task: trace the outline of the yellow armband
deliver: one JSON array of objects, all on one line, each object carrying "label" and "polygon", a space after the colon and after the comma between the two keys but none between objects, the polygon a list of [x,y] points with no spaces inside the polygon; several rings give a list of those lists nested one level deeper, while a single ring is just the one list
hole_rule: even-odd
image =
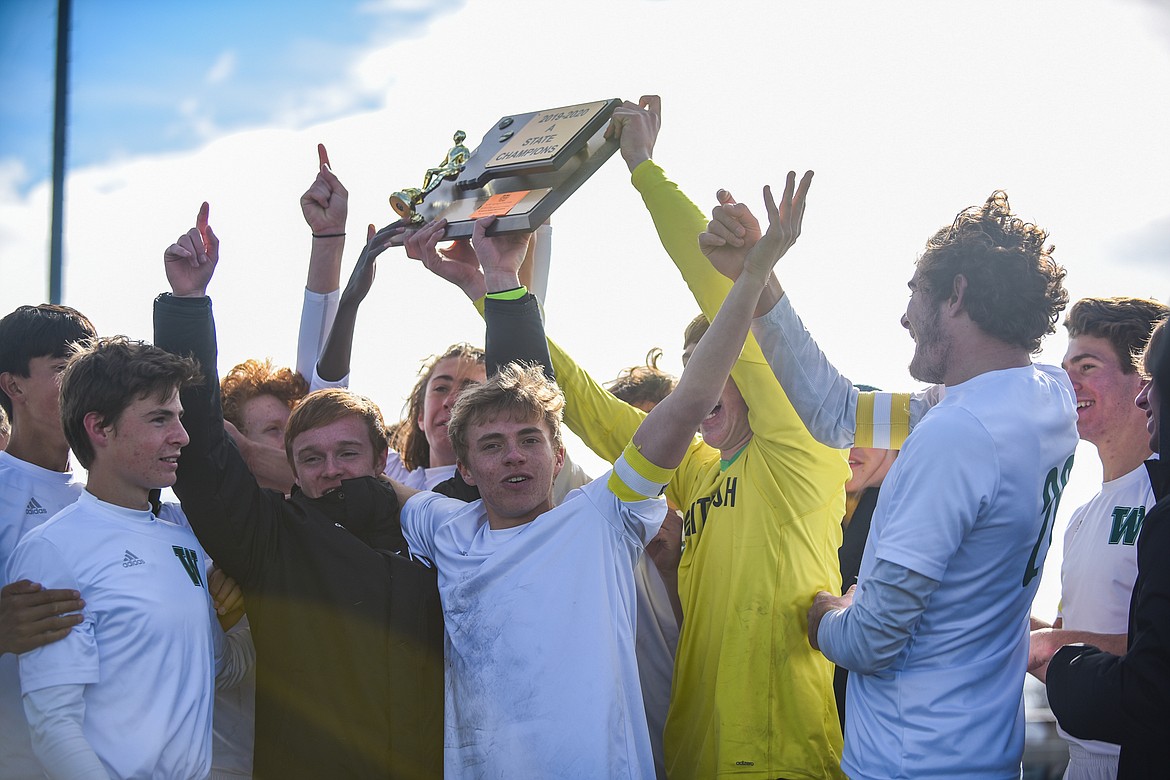
[{"label": "yellow armband", "polygon": [[622,454],[614,464],[607,484],[611,492],[623,502],[632,502],[659,496],[674,475],[674,469],[665,469],[654,464],[645,458],[635,445],[631,442],[626,447]]},{"label": "yellow armband", "polygon": [[863,448],[900,449],[909,435],[910,405],[910,393],[863,392],[858,396],[854,446]]}]

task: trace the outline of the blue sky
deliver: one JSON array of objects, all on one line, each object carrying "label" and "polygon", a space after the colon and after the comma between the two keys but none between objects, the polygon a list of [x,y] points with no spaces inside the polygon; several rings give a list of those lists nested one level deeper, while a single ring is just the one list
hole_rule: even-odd
[{"label": "blue sky", "polygon": [[[307,2],[303,0],[207,0],[198,3],[133,0],[75,0],[73,4],[68,164],[75,168],[138,154],[191,149],[217,135],[250,126],[279,123],[297,126],[377,106],[379,95],[346,94],[341,102],[305,101],[307,95],[327,89],[363,49],[415,34],[433,14],[448,12],[456,3]],[[17,185],[21,190],[50,176],[57,3],[50,0],[3,0],[0,4],[0,126],[0,157],[20,160],[24,173]]]}]

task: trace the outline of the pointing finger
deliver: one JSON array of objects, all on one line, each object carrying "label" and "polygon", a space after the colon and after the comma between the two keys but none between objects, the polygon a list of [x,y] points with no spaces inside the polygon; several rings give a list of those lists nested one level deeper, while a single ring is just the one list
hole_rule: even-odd
[{"label": "pointing finger", "polygon": [[209,231],[208,223],[209,215],[209,202],[203,202],[198,213],[196,221],[196,228],[201,237],[204,246],[208,246],[208,240],[207,235]]}]

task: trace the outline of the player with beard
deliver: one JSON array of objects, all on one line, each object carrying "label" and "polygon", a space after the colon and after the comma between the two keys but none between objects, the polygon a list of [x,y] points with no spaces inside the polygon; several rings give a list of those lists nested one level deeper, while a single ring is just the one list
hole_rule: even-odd
[{"label": "player with beard", "polygon": [[[982,207],[967,209],[929,241],[909,285],[912,295],[902,322],[916,342],[910,373],[921,381],[946,385],[945,397],[911,431],[882,486],[857,585],[843,596],[818,592],[808,615],[808,641],[850,672],[844,769],[851,777],[872,778],[905,776],[1018,777],[1024,737],[1022,681],[1028,658],[1028,615],[1076,442],[1073,392],[1063,372],[1030,361],[1067,301],[1062,269],[1053,262],[1045,231],[1012,215],[1005,193],[995,192]],[[717,214],[702,242],[718,270],[735,277],[739,258],[756,236],[741,204]],[[767,337],[777,326],[784,291],[773,277],[761,300],[753,328],[775,367],[790,359],[782,339]],[[724,228],[733,223],[747,228],[736,235]]]}]

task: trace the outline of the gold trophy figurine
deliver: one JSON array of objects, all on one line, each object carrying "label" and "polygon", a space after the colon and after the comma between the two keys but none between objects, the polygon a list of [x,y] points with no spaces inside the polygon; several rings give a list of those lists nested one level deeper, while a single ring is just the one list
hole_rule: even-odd
[{"label": "gold trophy figurine", "polygon": [[430,193],[442,184],[444,180],[454,179],[464,169],[471,154],[470,150],[462,144],[467,134],[459,129],[453,136],[454,145],[449,149],[443,161],[438,167],[430,168],[426,171],[422,188],[405,188],[389,197],[390,203],[395,212],[404,220],[411,224],[420,224],[424,219],[414,210],[425,198]]}]

